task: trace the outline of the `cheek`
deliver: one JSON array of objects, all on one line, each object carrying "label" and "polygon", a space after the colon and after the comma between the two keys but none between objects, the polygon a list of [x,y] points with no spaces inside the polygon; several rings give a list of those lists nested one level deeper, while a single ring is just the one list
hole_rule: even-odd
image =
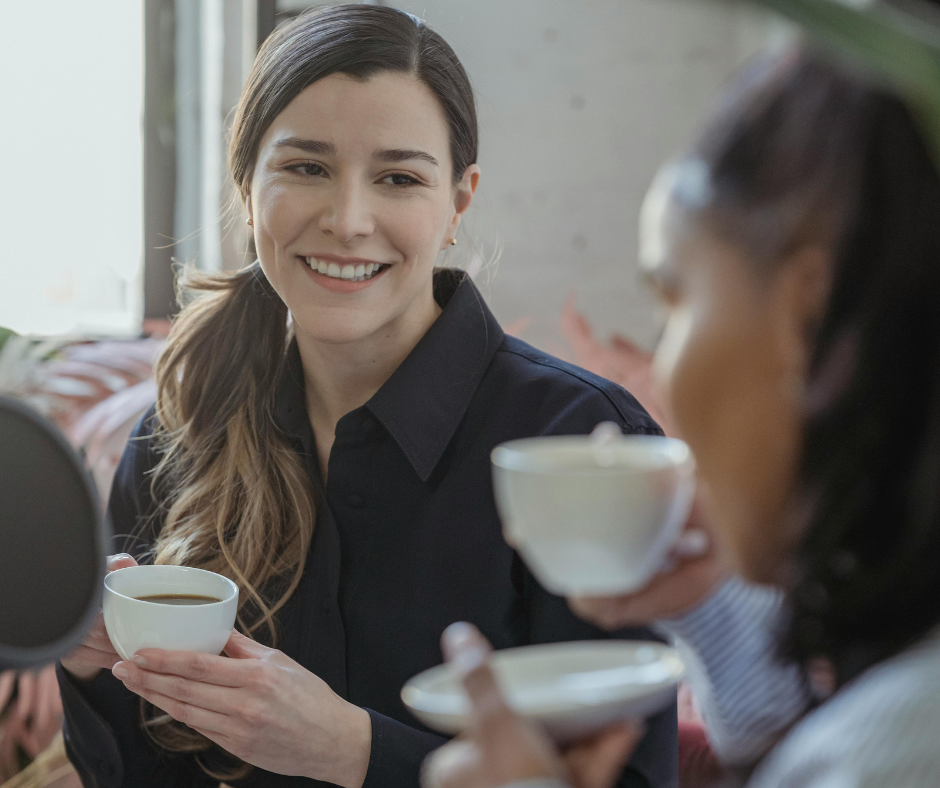
[{"label": "cheek", "polygon": [[778,559],[782,550],[782,510],[794,478],[800,428],[796,404],[786,396],[781,364],[774,351],[772,332],[758,309],[750,314],[736,313],[729,304],[706,308],[683,308],[673,312],[656,355],[654,371],[663,390],[679,435],[689,443],[696,457],[700,481],[707,492],[707,504],[719,534],[738,569],[753,578],[766,576],[768,564]]},{"label": "cheek", "polygon": [[280,185],[259,188],[255,202],[256,226],[261,237],[262,245],[267,248],[278,249],[296,241],[310,225],[316,210],[315,202],[310,194],[305,194],[303,190]]},{"label": "cheek", "polygon": [[423,269],[434,264],[439,253],[442,239],[441,235],[446,226],[445,208],[436,201],[414,199],[397,201],[384,204],[376,213],[377,227],[390,245],[399,252],[406,262]]}]

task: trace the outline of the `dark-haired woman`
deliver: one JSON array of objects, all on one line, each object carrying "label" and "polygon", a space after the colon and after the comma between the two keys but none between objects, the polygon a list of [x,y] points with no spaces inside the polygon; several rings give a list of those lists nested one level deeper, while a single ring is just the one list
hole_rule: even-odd
[{"label": "dark-haired woman", "polygon": [[[689,651],[700,695],[726,735],[743,717],[759,721],[757,736],[739,729],[738,755],[769,750],[746,783],[751,788],[921,788],[940,785],[940,189],[937,163],[911,113],[897,97],[813,56],[785,58],[749,80],[687,159],[663,172],[648,201],[643,226],[645,264],[671,315],[656,362],[676,427],[695,450],[709,520],[722,557],[746,577],[784,590],[785,605],[754,605],[753,592],[734,580],[717,587],[714,558],[691,560],[631,598],[575,601],[579,612],[608,627],[666,615]],[[471,627],[459,626],[446,640],[461,660],[478,707],[476,737],[443,749],[430,766],[429,786],[487,788],[523,780],[530,786],[598,784],[630,745],[630,730],[613,731],[564,765],[537,734],[505,710],[486,665],[484,640]],[[793,667],[808,675],[813,664],[827,666],[824,692],[814,702]],[[790,661],[790,672],[773,662],[771,643]],[[755,717],[754,687],[766,713]],[[756,618],[734,615],[751,607]]]},{"label": "dark-haired woman", "polygon": [[[472,201],[479,177],[474,99],[468,78],[450,47],[419,20],[389,8],[354,4],[320,9],[277,31],[262,48],[236,113],[230,151],[231,173],[242,196],[260,262],[230,277],[203,277],[190,283],[197,296],[180,314],[157,369],[158,401],[130,442],[117,476],[109,510],[117,533],[130,535],[123,549],[152,561],[202,567],[226,574],[240,586],[239,635],[233,635],[222,657],[144,650],[131,662],[119,662],[101,625],[60,671],[69,754],[87,785],[135,788],[229,784],[267,786],[335,784],[349,788],[417,786],[420,763],[443,740],[412,721],[397,695],[405,679],[440,661],[438,632],[455,619],[472,619],[499,646],[607,636],[573,617],[563,601],[541,590],[502,538],[490,487],[489,452],[501,441],[529,435],[588,432],[599,422],[612,419],[629,432],[654,433],[659,429],[624,390],[505,336],[468,278],[457,270],[435,270]],[[676,771],[675,708],[660,715],[621,781],[623,786],[670,786]],[[112,569],[133,560],[118,556]]]}]

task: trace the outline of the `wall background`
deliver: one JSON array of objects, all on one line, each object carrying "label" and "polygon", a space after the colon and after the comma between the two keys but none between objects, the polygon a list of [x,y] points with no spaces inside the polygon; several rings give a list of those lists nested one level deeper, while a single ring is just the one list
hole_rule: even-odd
[{"label": "wall background", "polygon": [[[408,0],[388,3],[422,17],[454,47],[476,87],[480,114],[482,182],[469,223],[450,260],[476,269],[502,247],[500,263],[476,277],[502,324],[520,326],[523,339],[556,353],[564,353],[558,325],[565,298],[570,294],[601,336],[617,331],[650,348],[659,332],[658,310],[637,273],[637,218],[643,196],[659,164],[682,149],[721,87],[742,61],[766,43],[773,31],[767,19],[734,6],[699,0]],[[278,11],[306,7],[312,3],[280,1]]]}]

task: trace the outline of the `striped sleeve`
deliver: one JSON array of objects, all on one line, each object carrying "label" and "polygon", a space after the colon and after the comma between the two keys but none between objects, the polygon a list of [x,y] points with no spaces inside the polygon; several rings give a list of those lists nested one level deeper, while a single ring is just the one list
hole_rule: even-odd
[{"label": "striped sleeve", "polygon": [[782,594],[772,589],[751,585],[738,578],[731,578],[700,606],[684,616],[659,623],[675,639],[677,648],[686,664],[688,680],[701,707],[710,742],[720,760],[727,765],[749,765],[755,763],[812,703],[812,693],[804,673],[797,665],[784,663],[777,657],[776,635],[782,620]]}]

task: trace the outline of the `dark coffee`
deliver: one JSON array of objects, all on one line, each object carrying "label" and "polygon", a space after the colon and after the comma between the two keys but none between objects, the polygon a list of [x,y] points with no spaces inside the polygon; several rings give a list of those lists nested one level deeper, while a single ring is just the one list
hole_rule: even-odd
[{"label": "dark coffee", "polygon": [[156,603],[172,605],[196,605],[216,603],[221,601],[221,599],[213,597],[197,595],[183,594],[161,594],[159,595],[154,595],[134,597],[139,600]]}]

